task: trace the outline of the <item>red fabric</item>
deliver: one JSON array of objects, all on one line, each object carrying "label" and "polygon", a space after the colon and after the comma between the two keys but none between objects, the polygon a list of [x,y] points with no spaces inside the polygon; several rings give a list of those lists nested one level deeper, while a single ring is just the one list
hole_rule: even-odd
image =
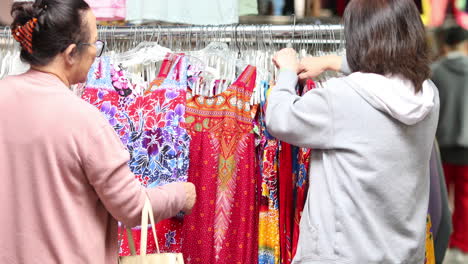
[{"label": "red fabric", "polygon": [[452,184],[454,186],[455,204],[455,209],[453,215],[453,232],[451,238],[450,247],[455,247],[468,254],[468,225],[467,227],[468,219],[468,165],[457,165],[444,163],[443,166],[449,192]]},{"label": "red fabric", "polygon": [[224,92],[213,97],[205,97],[188,93],[186,117],[187,128],[191,136],[190,153],[189,181],[195,184],[197,191],[197,202],[191,214],[185,218],[183,252],[186,263],[225,263],[256,264],[258,260],[258,208],[256,202],[256,189],[258,177],[257,161],[255,153],[255,137],[253,133],[253,118],[256,112],[250,105],[250,98],[255,85],[256,71],[255,67],[249,66],[232,86]]},{"label": "red fabric", "polygon": [[290,264],[293,258],[292,251],[292,227],[294,219],[294,210],[292,201],[293,193],[293,183],[292,150],[290,144],[282,142],[279,157],[279,164],[280,168],[279,175],[279,188],[280,196],[279,194],[280,230],[280,239],[282,264]]}]

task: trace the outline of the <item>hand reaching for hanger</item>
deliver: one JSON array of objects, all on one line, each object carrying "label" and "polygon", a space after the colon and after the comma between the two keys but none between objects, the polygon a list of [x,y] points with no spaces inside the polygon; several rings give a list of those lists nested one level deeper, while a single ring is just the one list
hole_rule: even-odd
[{"label": "hand reaching for hanger", "polygon": [[195,186],[193,183],[185,182],[184,185],[186,193],[186,198],[184,207],[182,210],[186,215],[190,214],[194,205],[196,201],[196,191]]},{"label": "hand reaching for hanger", "polygon": [[294,72],[298,73],[299,69],[299,62],[297,58],[297,53],[294,49],[290,48],[286,48],[279,51],[274,55],[273,60],[274,63],[278,69],[283,70],[285,69],[294,71]]},{"label": "hand reaching for hanger", "polygon": [[326,55],[328,56],[316,57],[307,57],[302,59],[299,66],[299,71],[298,69],[300,79],[307,79],[314,78],[318,76],[325,71],[329,70],[336,71],[340,71],[342,62],[342,58],[337,55]]}]

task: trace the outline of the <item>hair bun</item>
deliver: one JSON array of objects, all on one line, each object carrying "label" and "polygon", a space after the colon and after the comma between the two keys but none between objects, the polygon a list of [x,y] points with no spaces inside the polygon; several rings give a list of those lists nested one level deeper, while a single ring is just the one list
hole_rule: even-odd
[{"label": "hair bun", "polygon": [[35,6],[35,3],[30,1],[20,1],[22,2],[14,1],[11,11],[12,18],[13,16],[12,28],[23,25],[33,18],[37,16],[38,10]]}]

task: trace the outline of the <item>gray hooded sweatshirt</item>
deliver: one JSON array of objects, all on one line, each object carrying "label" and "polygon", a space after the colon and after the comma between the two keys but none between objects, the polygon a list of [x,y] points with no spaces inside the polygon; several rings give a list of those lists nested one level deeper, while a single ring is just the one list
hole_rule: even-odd
[{"label": "gray hooded sweatshirt", "polygon": [[461,165],[468,165],[468,56],[455,52],[434,64],[432,68],[432,80],[439,89],[441,106],[439,124],[436,135],[440,146],[442,158],[444,162]]},{"label": "gray hooded sweatshirt", "polygon": [[425,240],[429,193],[429,162],[436,131],[439,109],[439,99],[437,89],[428,80],[424,83],[422,92],[415,94],[412,84],[399,78],[390,78],[376,74],[354,73],[346,77],[332,79],[326,82],[325,87],[312,90],[301,97],[296,95],[295,89],[298,79],[293,71],[281,71],[278,80],[268,99],[266,123],[269,132],[279,139],[297,146],[313,149],[310,168],[310,183],[308,196],[300,224],[300,234],[297,252],[293,264],[330,263],[375,264],[423,264],[425,256]]}]

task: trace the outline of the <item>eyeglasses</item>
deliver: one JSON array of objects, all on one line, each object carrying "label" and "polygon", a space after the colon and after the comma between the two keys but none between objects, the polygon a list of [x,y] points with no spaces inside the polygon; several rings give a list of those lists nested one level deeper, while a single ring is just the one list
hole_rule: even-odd
[{"label": "eyeglasses", "polygon": [[105,42],[100,40],[98,40],[94,43],[78,43],[78,45],[94,45],[96,48],[96,56],[99,57],[102,55],[105,47]]}]

